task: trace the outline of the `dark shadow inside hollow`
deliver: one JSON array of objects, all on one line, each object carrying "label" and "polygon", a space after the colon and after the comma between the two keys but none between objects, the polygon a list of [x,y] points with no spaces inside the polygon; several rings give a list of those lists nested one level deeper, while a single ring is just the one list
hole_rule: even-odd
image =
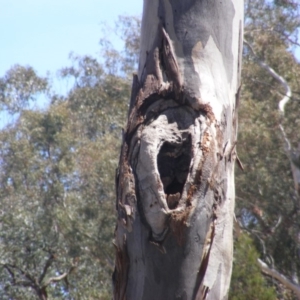
[{"label": "dark shadow inside hollow", "polygon": [[190,164],[191,160],[191,138],[189,134],[186,139],[183,140],[181,144],[171,144],[167,142],[164,143],[159,152],[157,159],[158,168],[160,175],[160,177],[164,187],[164,191],[166,195],[167,202],[170,209],[174,209],[178,205],[189,171]]}]

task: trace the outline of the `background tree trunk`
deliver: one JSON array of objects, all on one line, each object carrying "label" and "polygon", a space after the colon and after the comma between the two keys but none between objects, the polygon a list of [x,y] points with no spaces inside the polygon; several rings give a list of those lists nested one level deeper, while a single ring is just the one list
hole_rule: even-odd
[{"label": "background tree trunk", "polygon": [[234,164],[236,157],[237,107],[240,80],[243,27],[243,1],[236,0],[214,1],[193,0],[187,1],[145,0],[142,24],[140,61],[138,74],[134,75],[128,121],[124,137],[116,179],[118,220],[115,234],[116,264],[113,278],[115,299],[226,299],[230,281],[232,262],[232,227],[234,211]]}]

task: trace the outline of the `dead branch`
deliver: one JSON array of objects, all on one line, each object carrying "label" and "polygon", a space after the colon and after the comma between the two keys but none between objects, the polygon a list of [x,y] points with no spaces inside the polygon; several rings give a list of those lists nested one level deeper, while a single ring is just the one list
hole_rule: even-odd
[{"label": "dead branch", "polygon": [[285,94],[283,98],[279,101],[278,108],[279,106],[279,110],[284,116],[284,109],[286,104],[290,99],[292,96],[292,92],[290,87],[284,78],[277,73],[276,71],[263,61],[259,59],[258,58],[253,49],[251,45],[244,39],[244,43],[247,45],[255,59],[256,62],[263,68],[275,79],[280,83],[281,83],[285,90]]},{"label": "dead branch", "polygon": [[286,277],[273,268],[271,268],[265,263],[262,260],[258,259],[258,263],[260,267],[262,272],[267,275],[268,275],[277,280],[281,283],[286,287],[291,290],[297,295],[298,299],[300,299],[300,286],[294,283]]},{"label": "dead branch", "polygon": [[39,283],[41,283],[45,277],[48,270],[52,264],[55,258],[53,254],[51,253],[45,264],[44,269],[43,267],[43,271],[39,278]]}]

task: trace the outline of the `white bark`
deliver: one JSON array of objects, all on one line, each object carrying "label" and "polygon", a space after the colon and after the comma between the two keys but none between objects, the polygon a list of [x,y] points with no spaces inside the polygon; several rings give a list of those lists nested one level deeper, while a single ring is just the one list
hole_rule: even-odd
[{"label": "white bark", "polygon": [[258,263],[263,273],[267,274],[267,275],[272,277],[277,280],[281,283],[286,287],[290,289],[295,293],[299,300],[300,298],[300,286],[295,284],[292,282],[290,280],[273,268],[268,267],[268,265],[262,261],[263,260],[258,259]]}]

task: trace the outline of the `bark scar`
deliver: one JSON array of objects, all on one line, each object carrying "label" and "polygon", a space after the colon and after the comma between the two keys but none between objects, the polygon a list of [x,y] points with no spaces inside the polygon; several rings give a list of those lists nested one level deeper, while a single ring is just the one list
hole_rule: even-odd
[{"label": "bark scar", "polygon": [[176,99],[178,100],[181,93],[183,89],[183,81],[180,72],[172,42],[169,36],[164,28],[162,27],[163,40],[162,47],[163,60],[167,77],[169,81],[173,82],[173,86],[175,94]]}]

